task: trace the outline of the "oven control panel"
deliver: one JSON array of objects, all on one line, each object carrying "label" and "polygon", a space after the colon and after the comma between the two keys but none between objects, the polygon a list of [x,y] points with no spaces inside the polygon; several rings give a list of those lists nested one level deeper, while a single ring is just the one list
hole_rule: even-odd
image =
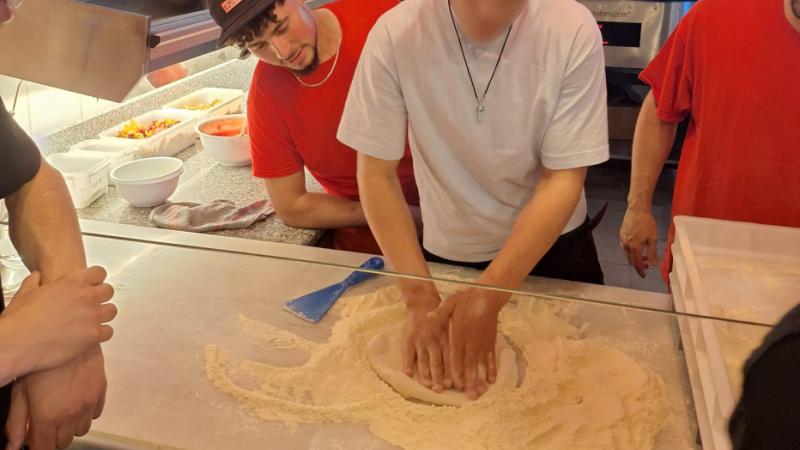
[{"label": "oven control panel", "polygon": [[609,0],[577,0],[592,12],[602,33],[607,67],[613,67],[629,69],[641,69],[647,66],[693,3],[693,1]]}]

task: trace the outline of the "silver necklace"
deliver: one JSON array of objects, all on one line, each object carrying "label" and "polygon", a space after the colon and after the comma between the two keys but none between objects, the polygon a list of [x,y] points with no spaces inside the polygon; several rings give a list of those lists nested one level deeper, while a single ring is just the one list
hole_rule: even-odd
[{"label": "silver necklace", "polygon": [[330,70],[324,79],[316,83],[308,83],[304,82],[296,72],[292,71],[292,73],[298,82],[302,85],[306,87],[313,88],[318,87],[325,83],[332,75],[336,67],[341,49],[341,41],[337,50],[333,64]]},{"label": "silver necklace", "polygon": [[483,94],[479,97],[474,80],[467,62],[463,46],[455,19],[451,4],[451,0],[448,0],[448,7],[456,36],[458,41],[464,63],[473,91],[477,103],[476,110],[476,119],[477,123],[482,123],[482,117],[485,110],[485,99],[493,79],[496,73],[512,29],[513,25],[510,25],[505,37],[501,50],[489,80]]}]

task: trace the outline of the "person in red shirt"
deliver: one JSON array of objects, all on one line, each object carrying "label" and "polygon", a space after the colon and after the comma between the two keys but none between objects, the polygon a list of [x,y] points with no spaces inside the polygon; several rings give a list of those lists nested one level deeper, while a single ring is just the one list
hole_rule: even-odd
[{"label": "person in red shirt", "polygon": [[[649,266],[657,264],[657,228],[651,210],[653,193],[665,160],[674,142],[676,125],[686,117],[690,117],[689,127],[679,163],[671,214],[800,227],[800,137],[797,130],[800,123],[800,0],[700,0],[688,13],[656,57],[639,77],[652,88],[641,109],[634,138],[631,184],[627,211],[619,234],[629,262],[643,276]],[[670,249],[675,229],[671,226],[661,270],[666,282],[672,263]]]},{"label": "person in red shirt", "polygon": [[[248,98],[248,120],[254,175],[263,179],[277,215],[288,225],[297,227],[335,229],[333,246],[339,249],[380,254],[380,250],[370,232],[360,203],[356,174],[356,152],[335,139],[350,84],[367,35],[377,18],[397,4],[397,0],[340,0],[313,11],[300,0],[213,0],[210,6],[212,16],[223,29],[219,42],[224,45],[235,45],[260,59],[254,73]],[[398,173],[406,199],[417,213],[419,201],[408,147],[405,157],[399,166]],[[323,187],[326,193],[306,192],[305,167]]]}]

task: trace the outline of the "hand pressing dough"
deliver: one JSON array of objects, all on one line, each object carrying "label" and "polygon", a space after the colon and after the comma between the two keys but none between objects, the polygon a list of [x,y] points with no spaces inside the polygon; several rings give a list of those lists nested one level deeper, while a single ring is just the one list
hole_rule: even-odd
[{"label": "hand pressing dough", "polygon": [[[670,414],[672,407],[685,408],[682,398],[667,402],[665,385],[659,374],[609,344],[614,335],[583,338],[553,302],[525,297],[512,299],[500,314],[498,326],[504,336],[519,346],[511,350],[500,349],[500,381],[477,401],[464,401],[460,407],[444,407],[427,403],[433,393],[417,385],[424,402],[410,401],[377,376],[369,360],[368,345],[376,335],[385,334],[385,354],[396,358],[395,371],[407,381],[418,383],[401,372],[399,344],[390,347],[388,330],[397,327],[395,339],[399,340],[407,312],[399,289],[395,286],[356,297],[344,297],[338,301],[332,314],[339,317],[325,342],[310,341],[273,325],[242,318],[243,331],[251,337],[260,338],[271,354],[295,345],[308,353],[308,360],[300,366],[272,365],[258,360],[242,359],[214,344],[206,348],[206,374],[217,388],[230,395],[261,419],[294,427],[305,423],[316,440],[315,424],[368,425],[372,434],[403,449],[430,450],[536,449],[651,450],[661,429],[670,430],[660,442],[660,448],[691,448],[691,433],[681,431],[681,442],[675,440],[675,431],[690,428],[680,414]],[[527,365],[518,385],[514,380],[515,370],[505,369],[503,360],[516,361],[515,351]],[[442,296],[456,293],[453,286],[439,285]],[[508,383],[510,393],[501,396],[501,385]],[[665,353],[672,350],[670,342],[663,342]],[[510,382],[503,382],[504,374],[512,375]]]},{"label": "hand pressing dough", "polygon": [[[371,367],[378,375],[382,379],[396,391],[405,397],[419,400],[436,405],[460,406],[470,401],[464,392],[452,389],[438,393],[422,385],[416,372],[412,378],[406,375],[403,369],[403,362],[402,353],[404,332],[402,323],[385,329],[374,336],[369,343],[367,349],[367,357]],[[497,357],[497,379],[479,399],[491,398],[512,391],[517,386],[519,373],[515,352],[509,345],[503,335],[498,333],[495,350]]]}]

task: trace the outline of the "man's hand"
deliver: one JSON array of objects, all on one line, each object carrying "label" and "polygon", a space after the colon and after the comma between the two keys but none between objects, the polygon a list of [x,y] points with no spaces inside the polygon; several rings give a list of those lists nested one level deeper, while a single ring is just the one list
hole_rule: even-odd
[{"label": "man's hand", "polygon": [[488,385],[495,382],[497,374],[495,348],[498,316],[508,298],[506,294],[471,288],[445,299],[435,311],[429,314],[429,318],[435,320],[450,319],[449,349],[449,363],[455,387],[463,391],[472,401],[487,391]]},{"label": "man's hand", "polygon": [[11,405],[6,431],[9,442],[8,449],[20,449],[27,434],[30,450],[51,450],[55,448],[62,449],[70,445],[75,436],[82,436],[89,432],[92,420],[100,417],[104,406],[107,383],[104,368],[104,360],[101,348],[97,346],[67,364],[54,369],[32,374],[16,382],[13,388]]},{"label": "man's hand", "polygon": [[448,346],[448,317],[432,317],[428,314],[437,309],[440,303],[438,292],[433,288],[419,292],[404,294],[409,313],[405,326],[405,335],[403,353],[404,369],[406,374],[411,377],[417,371],[420,382],[426,387],[436,392],[451,388],[453,384],[450,375],[447,358]]},{"label": "man's hand", "polygon": [[3,373],[4,384],[19,376],[30,373],[54,368],[70,361],[97,345],[110,339],[113,333],[112,327],[104,324],[113,320],[117,313],[116,307],[108,302],[113,296],[113,288],[105,283],[106,271],[99,267],[92,267],[62,278],[45,286],[41,286],[41,275],[37,272],[32,273],[23,283],[10,305],[0,316],[3,340],[14,349],[19,349],[20,354],[14,365],[14,373]]},{"label": "man's hand", "polygon": [[648,268],[658,266],[658,231],[656,223],[651,211],[634,208],[628,208],[624,217],[620,232],[621,244],[625,252],[629,264],[635,268],[640,277],[644,278]]}]

